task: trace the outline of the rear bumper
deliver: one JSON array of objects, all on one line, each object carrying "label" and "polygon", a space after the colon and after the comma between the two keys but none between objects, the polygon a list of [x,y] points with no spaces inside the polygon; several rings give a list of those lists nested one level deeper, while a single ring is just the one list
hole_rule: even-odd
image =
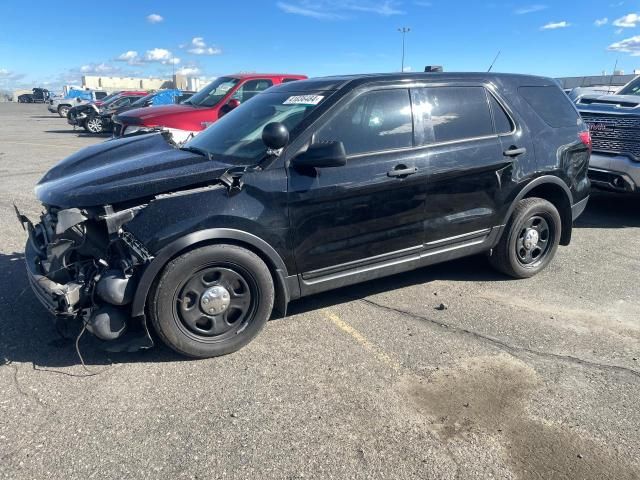
[{"label": "rear bumper", "polygon": [[632,161],[629,157],[618,155],[604,155],[594,152],[591,156],[589,167],[589,177],[593,186],[609,190],[620,192],[638,192],[640,189],[640,162]]}]

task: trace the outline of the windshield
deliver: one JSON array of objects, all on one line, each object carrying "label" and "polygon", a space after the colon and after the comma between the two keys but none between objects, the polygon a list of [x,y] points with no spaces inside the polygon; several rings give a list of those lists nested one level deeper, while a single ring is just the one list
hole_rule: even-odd
[{"label": "windshield", "polygon": [[620,95],[639,95],[640,97],[640,77],[637,77],[637,78],[633,80],[624,87],[617,93]]},{"label": "windshield", "polygon": [[151,104],[152,99],[155,97],[156,93],[152,93],[140,98],[131,104],[132,107],[145,107],[147,103]]},{"label": "windshield", "polygon": [[209,84],[191,97],[183,103],[204,107],[212,107],[219,103],[230,90],[238,84],[239,79],[227,77],[220,77]]},{"label": "windshield", "polygon": [[115,92],[108,95],[101,99],[102,102],[105,103],[111,100],[120,94],[120,92]]},{"label": "windshield", "polygon": [[262,141],[262,131],[265,125],[272,122],[282,122],[291,133],[321,102],[325,98],[320,94],[291,95],[291,93],[261,93],[241,105],[226,115],[186,144],[186,147],[195,147],[205,151],[225,162],[240,165],[250,165],[258,162],[266,155],[266,147]]}]

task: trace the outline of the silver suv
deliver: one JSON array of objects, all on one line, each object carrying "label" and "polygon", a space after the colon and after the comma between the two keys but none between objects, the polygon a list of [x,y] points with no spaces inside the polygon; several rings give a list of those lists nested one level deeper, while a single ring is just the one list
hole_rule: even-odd
[{"label": "silver suv", "polygon": [[109,94],[108,92],[99,90],[89,91],[91,95],[91,101],[80,97],[72,98],[61,97],[59,98],[50,99],[47,105],[47,109],[52,113],[58,113],[61,118],[66,118],[69,110],[75,106],[85,104],[94,101],[100,101],[105,99]]}]

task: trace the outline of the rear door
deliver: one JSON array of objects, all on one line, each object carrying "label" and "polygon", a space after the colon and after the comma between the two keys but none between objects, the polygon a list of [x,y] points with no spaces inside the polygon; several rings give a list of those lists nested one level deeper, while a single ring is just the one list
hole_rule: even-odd
[{"label": "rear door", "polygon": [[366,268],[420,251],[423,243],[423,221],[426,187],[427,159],[425,154],[414,150],[412,114],[409,90],[405,88],[366,91],[349,100],[316,131],[313,142],[343,141],[348,158],[346,166],[331,168],[322,168],[310,173],[289,168],[290,215],[297,268],[306,281],[355,268]]},{"label": "rear door", "polygon": [[412,93],[415,107],[420,113],[417,123],[420,129],[421,143],[429,148],[429,174],[425,214],[425,232],[426,248],[438,248],[459,242],[461,238],[487,235],[489,229],[502,223],[501,214],[502,194],[504,173],[512,165],[514,157],[505,156],[502,143],[495,131],[488,91],[481,85],[461,85],[457,86],[438,86],[414,89]]}]

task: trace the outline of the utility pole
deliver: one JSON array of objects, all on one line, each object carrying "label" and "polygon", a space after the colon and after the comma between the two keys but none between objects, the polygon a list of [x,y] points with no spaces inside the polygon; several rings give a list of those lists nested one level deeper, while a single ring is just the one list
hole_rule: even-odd
[{"label": "utility pole", "polygon": [[401,68],[401,72],[404,72],[405,49],[405,37],[408,32],[410,32],[410,28],[408,27],[400,27],[402,28],[398,28],[398,32],[402,33],[402,53]]}]

